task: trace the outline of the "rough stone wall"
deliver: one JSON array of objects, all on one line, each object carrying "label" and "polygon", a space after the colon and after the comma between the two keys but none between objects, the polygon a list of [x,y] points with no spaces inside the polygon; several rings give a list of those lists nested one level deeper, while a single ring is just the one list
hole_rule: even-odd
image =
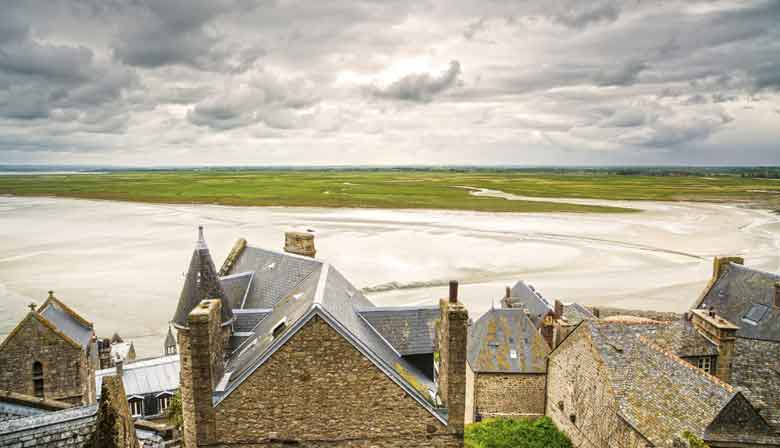
[{"label": "rough stone wall", "polygon": [[461,447],[463,438],[448,433],[446,427],[323,320],[316,315],[216,407],[217,444],[221,446],[263,447],[280,446],[284,443],[298,443],[302,446],[315,447],[343,446],[350,447]]},{"label": "rough stone wall", "polygon": [[75,404],[90,404],[90,397],[84,394],[89,391],[89,386],[83,383],[91,380],[94,390],[94,376],[89,376],[89,363],[85,351],[69,343],[47,326],[29,315],[9,338],[0,350],[0,389],[30,395],[35,395],[33,383],[33,363],[37,361],[43,365],[44,397],[51,400],[64,401]]},{"label": "rough stone wall", "polygon": [[607,371],[595,353],[590,340],[585,331],[575,331],[551,354],[548,365],[546,413],[554,422],[558,428],[570,438],[574,446],[585,448],[641,448],[648,446],[646,440],[629,426],[617,415],[617,405],[607,380]]},{"label": "rough stone wall", "polygon": [[475,417],[488,418],[502,416],[517,418],[526,417],[532,418],[544,415],[545,411],[545,396],[546,374],[539,374],[475,373],[475,395],[474,399],[475,411]]},{"label": "rough stone wall", "polygon": [[448,427],[451,433],[463,434],[465,424],[467,348],[468,340],[468,314],[464,306],[460,303],[449,303],[447,312],[448,316],[447,348],[447,389]]},{"label": "rough stone wall", "polygon": [[220,300],[202,301],[188,316],[188,328],[180,330],[179,336],[181,367],[180,374],[181,382],[182,412],[184,421],[183,438],[185,446],[192,447],[209,443],[215,439],[215,416],[212,400],[213,387],[222,375],[223,366],[223,334],[220,326],[221,304]]},{"label": "rough stone wall", "polygon": [[104,377],[102,384],[101,395],[92,448],[138,448],[138,442],[134,425],[130,412],[122,379],[115,376]]}]

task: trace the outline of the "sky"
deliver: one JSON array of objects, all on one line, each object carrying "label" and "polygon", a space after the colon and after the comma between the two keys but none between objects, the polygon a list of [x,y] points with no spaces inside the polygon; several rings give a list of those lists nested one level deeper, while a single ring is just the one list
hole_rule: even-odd
[{"label": "sky", "polygon": [[0,163],[141,165],[371,165],[426,164],[534,165],[673,164],[718,165],[780,164],[780,1],[577,0],[368,0],[2,0],[0,19]]}]

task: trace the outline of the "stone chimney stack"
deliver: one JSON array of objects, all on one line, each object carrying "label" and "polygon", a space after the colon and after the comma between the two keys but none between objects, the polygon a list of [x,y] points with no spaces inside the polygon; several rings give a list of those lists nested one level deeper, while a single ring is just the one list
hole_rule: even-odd
[{"label": "stone chimney stack", "polygon": [[778,282],[774,284],[774,296],[773,305],[776,307],[780,307],[780,282]]},{"label": "stone chimney stack", "polygon": [[736,336],[737,326],[719,316],[713,309],[695,309],[690,312],[691,322],[698,331],[705,337],[716,345],[718,350],[718,354],[714,376],[727,383],[730,383],[731,368],[736,349]]},{"label": "stone chimney stack", "polygon": [[564,307],[563,303],[559,300],[556,299],[554,302],[554,307],[555,319],[561,319],[563,315],[564,311]]},{"label": "stone chimney stack", "polygon": [[468,331],[468,313],[465,307],[458,300],[458,281],[451,281],[449,285],[449,298],[440,300],[440,321],[438,339],[439,356],[440,360],[438,382],[439,395],[443,403],[448,409],[448,428],[451,433],[459,434],[463,433],[465,421],[466,379],[466,359]]},{"label": "stone chimney stack", "polygon": [[290,253],[315,258],[316,252],[314,241],[314,234],[306,232],[285,232],[285,242],[284,251]]},{"label": "stone chimney stack", "polygon": [[123,377],[123,368],[124,360],[120,357],[122,356],[117,356],[115,359],[115,363],[116,375],[119,379]]},{"label": "stone chimney stack", "polygon": [[204,300],[189,313],[187,320],[187,327],[179,330],[179,339],[181,366],[181,384],[182,410],[184,423],[183,434],[185,447],[195,447],[213,442],[216,436],[215,412],[212,402],[213,391],[224,372],[224,358],[221,327],[221,302],[218,298],[211,300]]}]

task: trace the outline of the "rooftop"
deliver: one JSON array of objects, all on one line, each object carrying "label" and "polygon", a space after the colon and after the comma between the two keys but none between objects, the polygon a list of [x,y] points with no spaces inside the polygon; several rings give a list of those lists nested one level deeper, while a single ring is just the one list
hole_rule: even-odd
[{"label": "rooftop", "polygon": [[[135,361],[123,365],[123,382],[126,394],[130,396],[177,390],[180,386],[180,365],[179,354]],[[101,391],[103,377],[116,375],[117,368],[106,368],[95,372],[96,388],[99,398]]]},{"label": "rooftop", "polygon": [[490,309],[478,319],[471,328],[467,353],[469,366],[475,372],[530,373],[546,373],[546,359],[550,352],[549,347],[526,314],[524,309],[518,308]]}]

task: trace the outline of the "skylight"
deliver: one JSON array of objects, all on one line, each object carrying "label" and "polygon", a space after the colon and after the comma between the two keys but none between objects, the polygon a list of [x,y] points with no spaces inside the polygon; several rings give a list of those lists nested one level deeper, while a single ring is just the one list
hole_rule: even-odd
[{"label": "skylight", "polygon": [[744,317],[743,315],[742,321],[752,325],[758,325],[766,315],[768,311],[768,306],[761,304],[753,304]]}]

